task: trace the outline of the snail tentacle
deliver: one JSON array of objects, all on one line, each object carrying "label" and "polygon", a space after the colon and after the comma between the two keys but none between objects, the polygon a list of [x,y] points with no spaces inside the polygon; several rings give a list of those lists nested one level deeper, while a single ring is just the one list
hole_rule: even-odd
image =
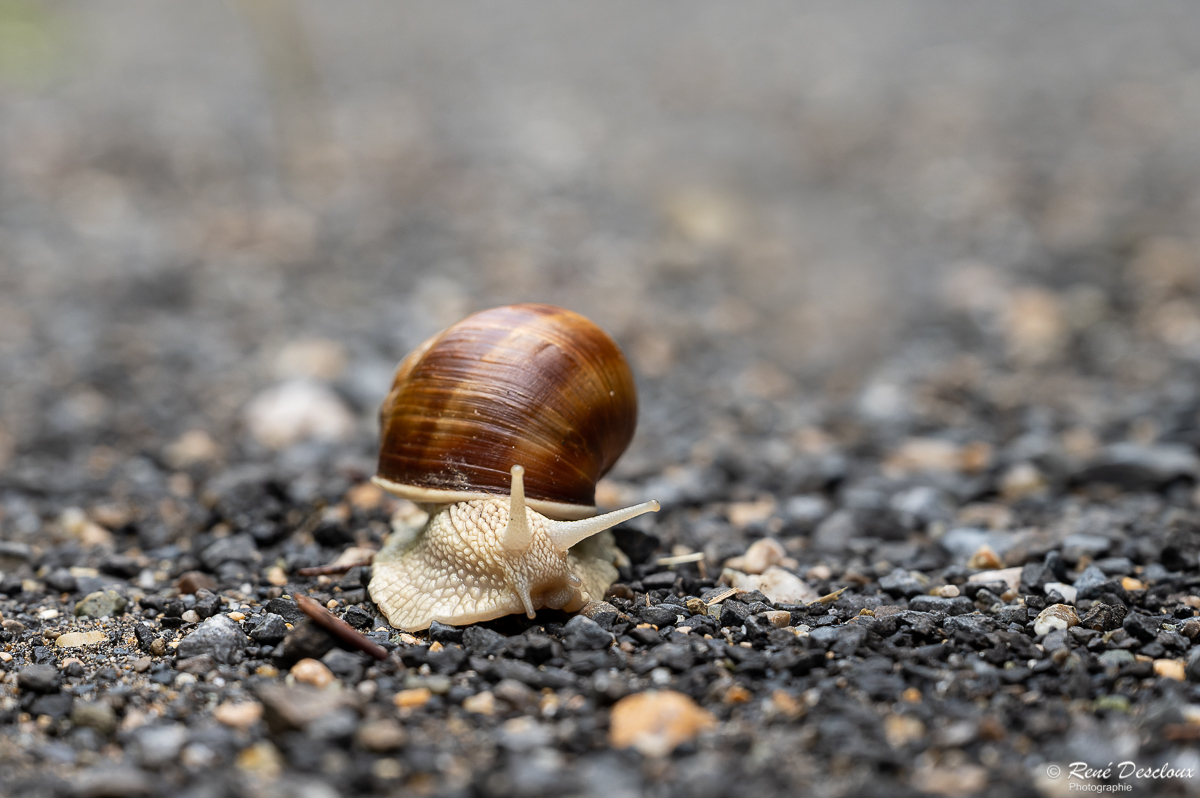
[{"label": "snail tentacle", "polygon": [[[532,541],[532,532],[529,525],[526,508],[523,482],[524,468],[519,465],[513,465],[511,471],[512,478],[508,520],[507,525],[502,537],[502,545],[508,551],[515,554],[527,551]],[[526,597],[527,608],[529,601]]]},{"label": "snail tentacle", "polygon": [[556,548],[564,552],[585,539],[648,512],[659,512],[660,503],[654,499],[640,504],[591,518],[574,521],[547,521],[547,535]]}]

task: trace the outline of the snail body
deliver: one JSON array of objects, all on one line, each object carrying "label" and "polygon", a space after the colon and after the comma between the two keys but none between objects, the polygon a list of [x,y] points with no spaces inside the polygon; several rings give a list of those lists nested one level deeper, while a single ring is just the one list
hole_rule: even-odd
[{"label": "snail body", "polygon": [[636,392],[631,371],[618,346],[598,327],[578,314],[548,305],[522,304],[481,311],[429,339],[402,360],[381,411],[381,447],[376,484],[429,510],[429,522],[413,536],[394,535],[376,557],[369,593],[394,626],[411,632],[427,628],[433,620],[459,626],[522,611],[532,618],[539,607],[576,611],[590,599],[599,599],[616,577],[614,546],[606,529],[659,507],[655,501],[594,517],[595,484],[626,448],[636,425]]}]

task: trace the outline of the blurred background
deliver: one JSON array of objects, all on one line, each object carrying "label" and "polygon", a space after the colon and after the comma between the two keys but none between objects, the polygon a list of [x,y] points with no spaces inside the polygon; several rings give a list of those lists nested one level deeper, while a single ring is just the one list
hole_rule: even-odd
[{"label": "blurred background", "polygon": [[[625,480],[656,478],[675,463],[712,461],[754,439],[751,456],[769,468],[828,445],[842,407],[889,426],[891,439],[972,422],[957,415],[962,392],[986,380],[996,412],[1069,405],[1078,445],[1128,434],[1104,425],[1129,416],[1128,399],[1173,390],[1194,401],[1192,364],[1200,355],[1200,8],[1189,2],[996,3],[548,3],[292,3],[281,0],[57,2],[0,0],[0,476],[21,490],[80,491],[115,468],[131,486],[195,464],[274,458],[299,475],[329,462],[371,473],[377,412],[397,360],[429,334],[477,309],[527,299],[565,305],[595,319],[627,349],[643,390],[640,434],[616,475]],[[1020,431],[998,427],[961,433],[998,444]]]}]

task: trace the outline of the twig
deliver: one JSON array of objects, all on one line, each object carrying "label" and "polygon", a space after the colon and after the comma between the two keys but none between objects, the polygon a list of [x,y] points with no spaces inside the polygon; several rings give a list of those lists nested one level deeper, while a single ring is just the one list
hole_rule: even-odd
[{"label": "twig", "polygon": [[310,567],[298,569],[295,573],[298,576],[317,576],[344,573],[356,567],[363,567],[372,565],[374,559],[365,559],[352,562],[340,564],[336,563],[324,566]]},{"label": "twig", "polygon": [[367,638],[351,626],[330,613],[314,600],[306,596],[298,595],[294,597],[300,610],[315,623],[335,638],[358,650],[362,651],[378,660],[386,660],[388,655],[385,649]]},{"label": "twig", "polygon": [[703,552],[688,553],[689,554],[661,557],[657,559],[657,564],[670,566],[702,561],[705,556]]},{"label": "twig", "polygon": [[717,603],[721,602],[739,592],[736,588],[729,588],[728,589],[711,597],[706,603],[707,606],[712,606]]},{"label": "twig", "polygon": [[846,586],[823,596],[807,604],[807,606],[813,606],[818,604],[823,605],[829,604],[837,600],[850,586]]}]

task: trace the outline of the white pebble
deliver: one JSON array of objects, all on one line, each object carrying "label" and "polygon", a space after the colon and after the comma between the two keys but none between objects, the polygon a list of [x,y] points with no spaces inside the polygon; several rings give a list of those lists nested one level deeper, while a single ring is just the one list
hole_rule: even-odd
[{"label": "white pebble", "polygon": [[1041,636],[1056,630],[1066,629],[1079,624],[1079,618],[1073,607],[1063,604],[1054,604],[1041,611],[1035,620],[1034,630],[1036,635]]},{"label": "white pebble", "polygon": [[1052,590],[1058,592],[1064,599],[1066,603],[1071,604],[1076,603],[1077,593],[1076,587],[1060,582],[1049,582],[1044,585],[1044,592],[1048,594]]},{"label": "white pebble", "polygon": [[307,380],[291,380],[259,392],[245,409],[245,420],[250,434],[260,443],[272,449],[283,449],[305,440],[336,442],[346,440],[354,433],[355,418],[343,401],[333,390],[322,384]]}]

